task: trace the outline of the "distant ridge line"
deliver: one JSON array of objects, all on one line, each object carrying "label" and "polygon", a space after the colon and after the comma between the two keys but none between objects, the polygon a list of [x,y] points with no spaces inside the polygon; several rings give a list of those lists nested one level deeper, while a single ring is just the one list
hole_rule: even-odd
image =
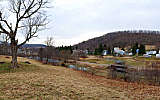
[{"label": "distant ridge line", "polygon": [[119,47],[123,47],[132,46],[136,43],[148,45],[155,45],[159,47],[160,47],[160,31],[144,30],[126,30],[122,31],[118,31],[112,32],[105,34],[102,36],[93,38],[86,41],[84,41],[78,44],[74,45],[74,48],[76,48],[84,50],[88,49],[93,50],[94,50],[99,47],[100,43],[101,44],[106,48],[112,48],[116,46]]}]

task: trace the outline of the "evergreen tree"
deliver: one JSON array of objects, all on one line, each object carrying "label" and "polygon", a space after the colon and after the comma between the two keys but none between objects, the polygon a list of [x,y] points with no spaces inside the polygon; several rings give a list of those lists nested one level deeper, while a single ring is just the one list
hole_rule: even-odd
[{"label": "evergreen tree", "polygon": [[101,43],[99,46],[99,48],[96,48],[94,54],[95,55],[102,55],[102,53],[104,49]]},{"label": "evergreen tree", "polygon": [[140,48],[138,48],[138,43],[136,43],[132,48],[132,52],[134,56],[136,54],[136,50]]},{"label": "evergreen tree", "polygon": [[94,55],[98,55],[98,49],[96,47],[94,54]]},{"label": "evergreen tree", "polygon": [[111,54],[114,55],[114,48],[112,48]]},{"label": "evergreen tree", "polygon": [[143,55],[144,54],[146,53],[145,47],[146,46],[141,44],[139,48],[139,54]]},{"label": "evergreen tree", "polygon": [[107,49],[108,53],[109,54],[113,53],[112,52],[111,48],[109,48]]},{"label": "evergreen tree", "polygon": [[107,47],[105,43],[103,47],[105,47],[102,49],[107,49]]},{"label": "evergreen tree", "polygon": [[92,55],[92,53],[89,48],[87,48],[88,54],[88,55]]},{"label": "evergreen tree", "polygon": [[78,47],[78,46],[76,46],[75,48],[77,51]]},{"label": "evergreen tree", "polygon": [[98,54],[101,55],[104,49],[101,43],[98,49]]},{"label": "evergreen tree", "polygon": [[157,48],[156,53],[159,54],[159,49],[158,50]]}]

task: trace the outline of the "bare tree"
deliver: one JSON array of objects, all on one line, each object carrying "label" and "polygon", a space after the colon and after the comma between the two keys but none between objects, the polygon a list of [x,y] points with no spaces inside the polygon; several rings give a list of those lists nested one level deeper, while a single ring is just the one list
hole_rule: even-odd
[{"label": "bare tree", "polygon": [[42,48],[39,48],[38,56],[40,57],[40,61],[43,61],[44,55],[44,48],[40,47]]},{"label": "bare tree", "polygon": [[48,59],[51,58],[52,58],[53,53],[54,49],[53,45],[54,43],[53,37],[47,37],[47,41],[46,39],[45,43],[47,47],[45,49],[46,63],[48,63]]},{"label": "bare tree", "polygon": [[60,51],[60,55],[61,61],[62,59],[65,63],[69,61],[68,60],[71,58],[71,54],[72,54],[70,50],[62,50]]},{"label": "bare tree", "polygon": [[[10,6],[10,8],[7,13],[11,15],[13,21],[9,21],[5,16],[4,12],[1,9],[0,14],[0,33],[3,33],[9,36],[11,49],[12,57],[12,66],[10,66],[14,68],[17,67],[17,49],[23,45],[31,39],[31,38],[36,37],[37,37],[37,35],[36,33],[42,30],[47,23],[46,22],[47,17],[44,11],[47,7],[48,1],[46,0],[9,0],[8,2]],[[18,38],[17,35],[18,34],[24,34],[25,38],[23,42],[22,43],[18,43],[19,36]]]},{"label": "bare tree", "polygon": [[48,46],[53,46],[54,44],[54,42],[53,37],[47,37],[47,41],[46,39],[45,44]]}]

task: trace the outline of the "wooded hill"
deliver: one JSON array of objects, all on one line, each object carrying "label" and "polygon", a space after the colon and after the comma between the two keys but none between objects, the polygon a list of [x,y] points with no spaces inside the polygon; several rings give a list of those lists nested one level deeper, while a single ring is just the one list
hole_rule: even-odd
[{"label": "wooded hill", "polygon": [[153,45],[160,46],[160,32],[158,31],[152,31],[140,30],[138,31],[119,31],[106,34],[102,36],[87,40],[88,41],[84,41],[81,43],[74,45],[74,48],[79,49],[85,50],[87,49],[91,50],[95,50],[95,48],[97,48],[101,45],[105,48],[121,47],[122,48],[129,46],[132,46],[137,43],[140,44],[149,45]]}]

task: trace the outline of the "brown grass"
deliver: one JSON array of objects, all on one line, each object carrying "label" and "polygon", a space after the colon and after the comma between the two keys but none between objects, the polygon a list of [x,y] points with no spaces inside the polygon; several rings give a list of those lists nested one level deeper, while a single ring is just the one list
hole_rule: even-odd
[{"label": "brown grass", "polygon": [[160,62],[160,59],[155,57],[156,56],[150,57],[152,58],[138,57],[120,57],[108,56],[104,56],[104,58],[99,58],[95,56],[88,56],[88,58],[82,59],[81,58],[82,61],[87,62],[99,64],[115,64],[115,61],[110,60],[106,60],[106,58],[116,59],[119,60],[124,61],[126,65],[131,66],[142,67],[146,66],[146,62],[156,62],[154,61],[159,62]]},{"label": "brown grass", "polygon": [[[131,83],[122,82],[114,80],[107,79],[103,77],[97,76],[93,76],[90,74],[84,72],[78,71],[74,71],[74,70],[62,67],[48,65],[44,65],[39,62],[33,60],[29,60],[24,58],[19,58],[19,62],[29,61],[33,64],[27,66],[38,67],[38,69],[36,68],[30,71],[19,71],[12,73],[1,73],[0,76],[0,100],[14,100],[12,99],[21,100],[74,100],[137,100],[142,100],[146,99],[153,100],[151,99],[156,100],[160,99],[160,93],[159,91],[160,87],[144,85],[142,85]],[[10,59],[3,57],[5,56],[0,56],[0,61],[10,62],[9,61]]]}]

